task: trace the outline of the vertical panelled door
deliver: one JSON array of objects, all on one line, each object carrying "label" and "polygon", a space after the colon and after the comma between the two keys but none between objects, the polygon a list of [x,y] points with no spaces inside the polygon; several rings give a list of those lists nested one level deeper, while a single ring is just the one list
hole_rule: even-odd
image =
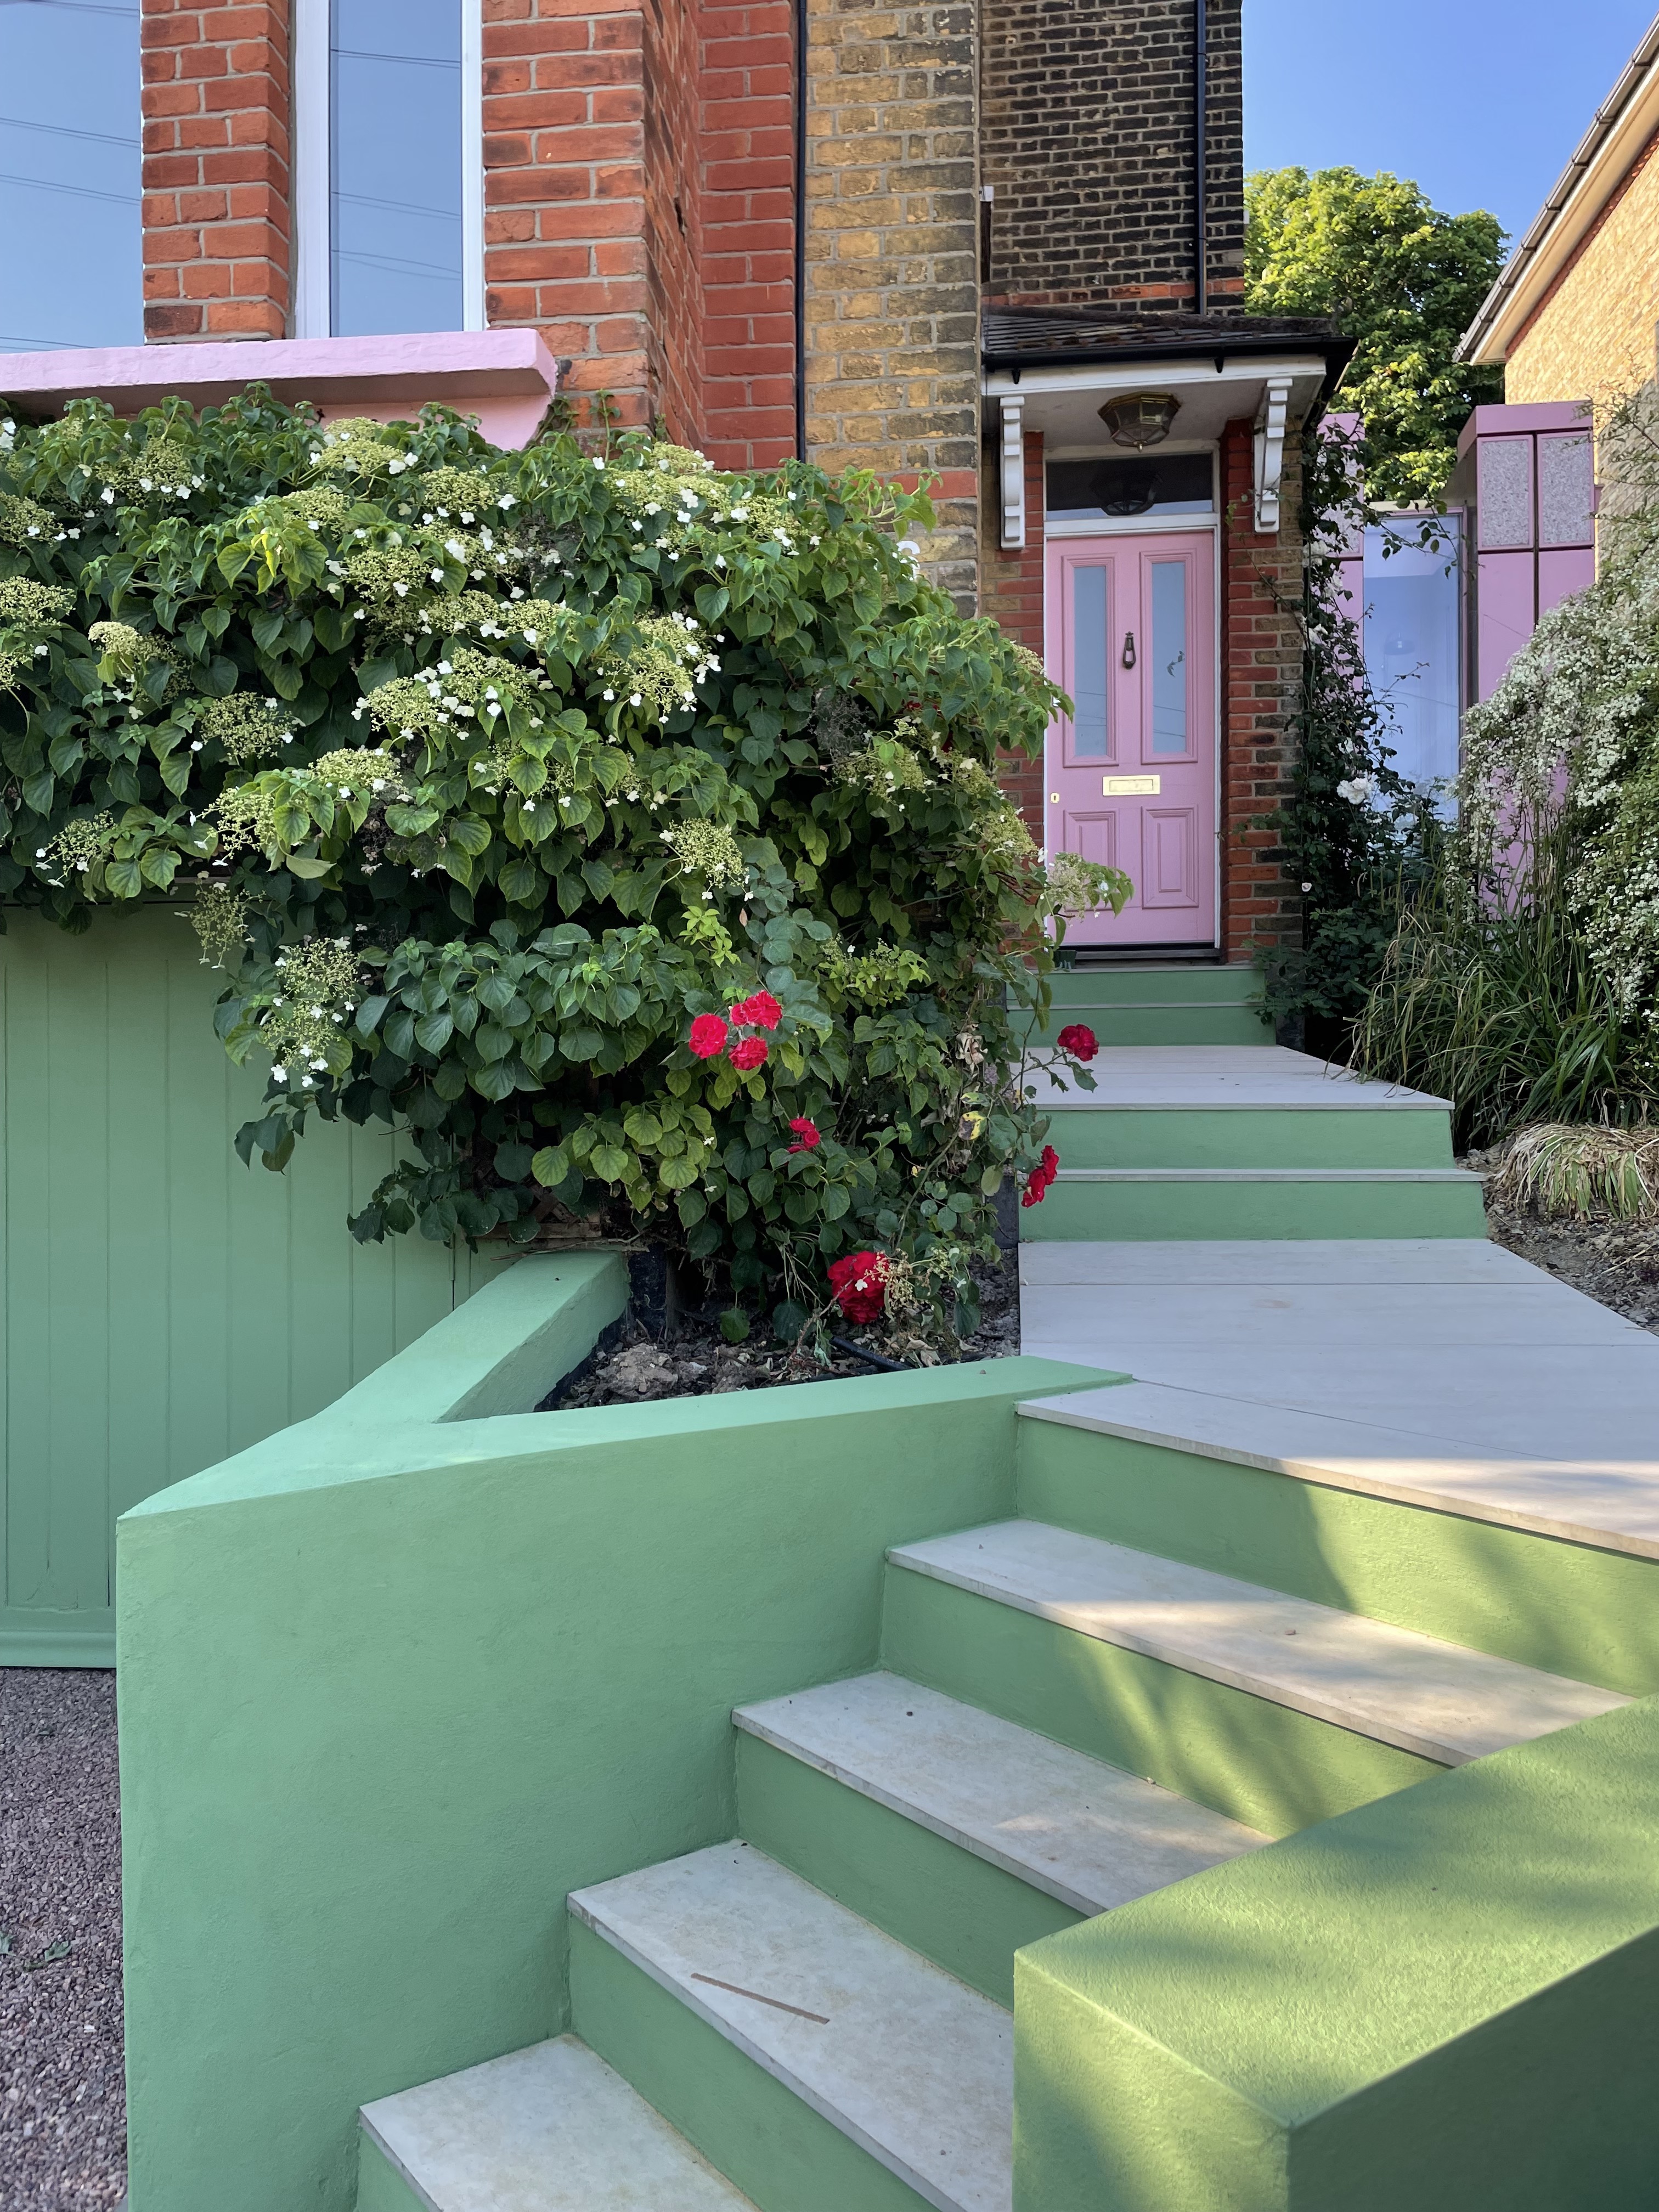
[{"label": "vertical panelled door", "polygon": [[1047,744],[1046,843],[1049,854],[1067,851],[1123,869],[1133,880],[1133,896],[1119,917],[1108,909],[1077,917],[1067,925],[1069,945],[1204,945],[1216,939],[1216,685],[1212,536],[1196,532],[1050,540],[1047,553],[1046,612],[1048,667],[1074,704],[1074,714],[1051,726]]}]

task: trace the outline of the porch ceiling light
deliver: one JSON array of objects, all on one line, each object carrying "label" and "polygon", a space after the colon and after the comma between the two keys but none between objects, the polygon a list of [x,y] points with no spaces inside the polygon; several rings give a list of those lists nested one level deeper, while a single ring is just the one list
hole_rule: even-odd
[{"label": "porch ceiling light", "polygon": [[1098,411],[1115,443],[1140,450],[1160,442],[1167,437],[1181,404],[1176,397],[1166,393],[1144,392],[1119,397],[1106,403]]}]

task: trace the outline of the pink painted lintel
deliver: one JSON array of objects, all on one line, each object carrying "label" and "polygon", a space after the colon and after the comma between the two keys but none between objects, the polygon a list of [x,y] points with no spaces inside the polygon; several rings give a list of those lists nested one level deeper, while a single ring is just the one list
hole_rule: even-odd
[{"label": "pink painted lintel", "polygon": [[102,398],[125,416],[177,394],[198,408],[222,402],[256,380],[265,382],[281,401],[313,401],[325,419],[357,413],[384,421],[409,419],[428,400],[477,415],[483,434],[500,446],[522,446],[531,438],[558,385],[558,365],[537,331],[513,329],[306,340],[259,340],[0,354],[0,394],[21,416],[51,417],[75,396]]}]

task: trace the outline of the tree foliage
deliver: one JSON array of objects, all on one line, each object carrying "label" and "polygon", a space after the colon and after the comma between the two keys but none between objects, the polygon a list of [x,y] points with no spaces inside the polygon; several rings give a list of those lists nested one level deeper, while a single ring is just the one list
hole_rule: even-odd
[{"label": "tree foliage", "polygon": [[228,975],[216,1022],[232,1056],[270,1055],[265,1108],[238,1146],[281,1169],[312,1111],[408,1131],[407,1156],[352,1224],[358,1237],[643,1232],[719,1265],[739,1293],[810,1300],[829,1260],[862,1245],[916,1256],[983,1236],[994,1193],[1040,1162],[1045,1126],[1019,1085],[1023,1032],[1042,997],[1060,898],[1122,900],[1122,879],[1075,864],[1057,890],[994,774],[1000,749],[1036,754],[1057,696],[1030,657],[918,579],[893,541],[927,501],[797,465],[751,478],[717,475],[700,456],[635,434],[592,453],[567,435],[499,453],[446,410],[411,424],[321,423],[258,389],[200,417],[174,401],[125,424],[88,401],[53,424],[0,437],[0,894],[84,928],[96,908],[185,896],[205,949]]},{"label": "tree foliage", "polygon": [[1457,437],[1474,406],[1501,398],[1501,370],[1470,367],[1454,359],[1458,342],[1499,271],[1505,234],[1492,215],[1480,210],[1451,216],[1437,210],[1416,185],[1384,172],[1369,178],[1346,166],[1310,173],[1297,167],[1255,173],[1247,180],[1246,305],[1253,314],[1329,316],[1357,343],[1336,403],[1362,415],[1365,429],[1364,468],[1373,498],[1403,504],[1433,502],[1454,465]]}]

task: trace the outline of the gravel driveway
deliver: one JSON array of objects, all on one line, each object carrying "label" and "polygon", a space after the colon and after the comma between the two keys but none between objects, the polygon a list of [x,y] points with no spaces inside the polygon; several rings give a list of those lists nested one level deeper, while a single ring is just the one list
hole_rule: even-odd
[{"label": "gravel driveway", "polygon": [[125,2112],[122,2051],[118,1788],[113,1671],[0,1668],[0,2212],[112,2212],[125,2186]]}]

